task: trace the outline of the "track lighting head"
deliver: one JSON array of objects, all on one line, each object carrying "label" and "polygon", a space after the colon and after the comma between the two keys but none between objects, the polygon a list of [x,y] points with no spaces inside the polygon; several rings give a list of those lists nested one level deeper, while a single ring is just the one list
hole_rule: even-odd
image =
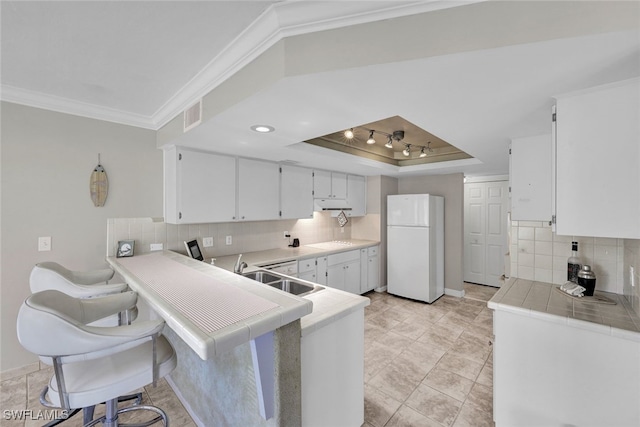
[{"label": "track lighting head", "polygon": [[385,147],[390,148],[394,147],[392,145],[392,137],[390,134],[388,137],[388,140],[386,144],[385,143]]},{"label": "track lighting head", "polygon": [[344,136],[348,139],[353,139],[354,137],[354,135],[353,128],[349,128],[351,129],[345,131],[344,134]]},{"label": "track lighting head", "polygon": [[422,147],[420,152],[419,157],[422,158],[426,157],[428,155],[425,152],[425,147]]},{"label": "track lighting head", "polygon": [[402,153],[403,153],[403,155],[408,157],[409,155],[410,157],[410,146],[411,148],[410,144],[407,144],[405,148]]},{"label": "track lighting head", "polygon": [[374,138],[374,130],[370,130],[370,134],[369,137],[366,142],[370,145],[375,144],[376,142]]}]

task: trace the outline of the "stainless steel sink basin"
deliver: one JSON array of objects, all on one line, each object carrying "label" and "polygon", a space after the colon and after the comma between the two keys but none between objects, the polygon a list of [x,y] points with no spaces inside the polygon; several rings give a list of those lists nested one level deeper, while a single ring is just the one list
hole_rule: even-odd
[{"label": "stainless steel sink basin", "polygon": [[270,272],[259,270],[242,274],[243,276],[257,281],[280,290],[295,295],[302,296],[325,289],[323,286],[312,284],[314,283],[293,279],[288,276]]},{"label": "stainless steel sink basin", "polygon": [[296,295],[298,295],[310,292],[314,290],[314,286],[299,282],[288,279],[284,279],[277,282],[268,283],[268,285],[289,293]]},{"label": "stainless steel sink basin", "polygon": [[263,283],[268,283],[282,280],[283,278],[281,276],[277,276],[265,271],[255,271],[253,272],[244,273],[243,276],[257,281]]}]

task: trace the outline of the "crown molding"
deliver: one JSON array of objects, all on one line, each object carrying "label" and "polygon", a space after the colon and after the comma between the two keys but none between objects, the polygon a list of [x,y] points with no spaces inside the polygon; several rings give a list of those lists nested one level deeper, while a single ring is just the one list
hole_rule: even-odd
[{"label": "crown molding", "polygon": [[2,100],[49,110],[150,129],[158,130],[199,99],[224,82],[283,38],[344,27],[423,13],[485,1],[481,0],[454,1],[448,0],[425,0],[396,3],[384,2],[385,7],[380,8],[380,1],[357,1],[341,2],[339,7],[332,1],[310,2],[299,0],[274,3],[214,58],[195,76],[150,117],[130,112],[114,109],[5,85],[0,86]]},{"label": "crown molding", "polygon": [[191,105],[221,84],[283,38],[355,25],[429,12],[486,1],[482,0],[453,1],[449,0],[422,0],[413,2],[404,2],[383,8],[375,1],[365,1],[343,2],[338,9],[335,2],[323,2],[289,1],[273,4],[237,37],[230,44],[154,114],[152,118],[159,129]]},{"label": "crown molding", "polygon": [[14,87],[9,85],[4,84],[0,86],[1,100],[27,106],[105,121],[148,129],[157,130],[156,124],[152,121],[151,117],[139,115],[134,113],[113,109],[56,96]]}]

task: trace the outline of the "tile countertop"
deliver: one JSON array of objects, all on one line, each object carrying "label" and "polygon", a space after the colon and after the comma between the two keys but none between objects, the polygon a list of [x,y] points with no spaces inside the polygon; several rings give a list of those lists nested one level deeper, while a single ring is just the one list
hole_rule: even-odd
[{"label": "tile countertop", "polygon": [[131,289],[139,293],[175,333],[179,336],[204,360],[222,353],[311,313],[313,309],[313,302],[275,289],[250,279],[170,251],[164,251],[124,258],[107,257],[107,261],[126,281]]},{"label": "tile countertop", "polygon": [[590,302],[586,300],[567,296],[555,290],[559,285],[516,278],[510,278],[493,297],[488,303],[489,309],[507,311],[518,314],[575,327],[640,342],[640,319],[624,296],[606,292],[596,291],[596,293],[615,301],[615,305]]},{"label": "tile countertop", "polygon": [[[321,285],[326,289],[301,297],[313,302],[313,312],[301,318],[301,335],[305,336],[319,329],[328,324],[340,319],[357,310],[368,306],[370,302],[368,298]],[[310,257],[320,256],[378,245],[378,241],[352,239],[343,241],[345,245],[335,249],[320,249],[303,245],[297,248],[274,249],[247,253],[243,254],[242,260],[248,263],[247,272],[257,268],[261,265],[292,260],[304,259]],[[215,265],[231,272],[239,255],[230,255],[232,256],[216,257]]]},{"label": "tile countertop", "polygon": [[[347,243],[331,250],[317,248],[307,245],[302,245],[296,248],[290,247],[243,253],[242,260],[248,264],[248,268],[244,271],[251,271],[251,269],[258,269],[262,265],[279,262],[303,259],[316,256],[320,256],[372,246],[379,244],[379,241],[350,239],[341,241]],[[224,269],[231,271],[238,257],[238,253],[233,255],[215,257],[215,265]],[[210,261],[210,258],[205,258],[206,263]]]}]

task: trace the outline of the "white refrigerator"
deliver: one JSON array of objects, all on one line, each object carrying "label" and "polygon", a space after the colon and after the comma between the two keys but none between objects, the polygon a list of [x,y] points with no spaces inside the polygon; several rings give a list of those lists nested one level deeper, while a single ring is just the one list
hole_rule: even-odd
[{"label": "white refrigerator", "polygon": [[425,194],[408,194],[404,195],[387,195],[387,293],[431,303],[444,294],[444,197]]}]

